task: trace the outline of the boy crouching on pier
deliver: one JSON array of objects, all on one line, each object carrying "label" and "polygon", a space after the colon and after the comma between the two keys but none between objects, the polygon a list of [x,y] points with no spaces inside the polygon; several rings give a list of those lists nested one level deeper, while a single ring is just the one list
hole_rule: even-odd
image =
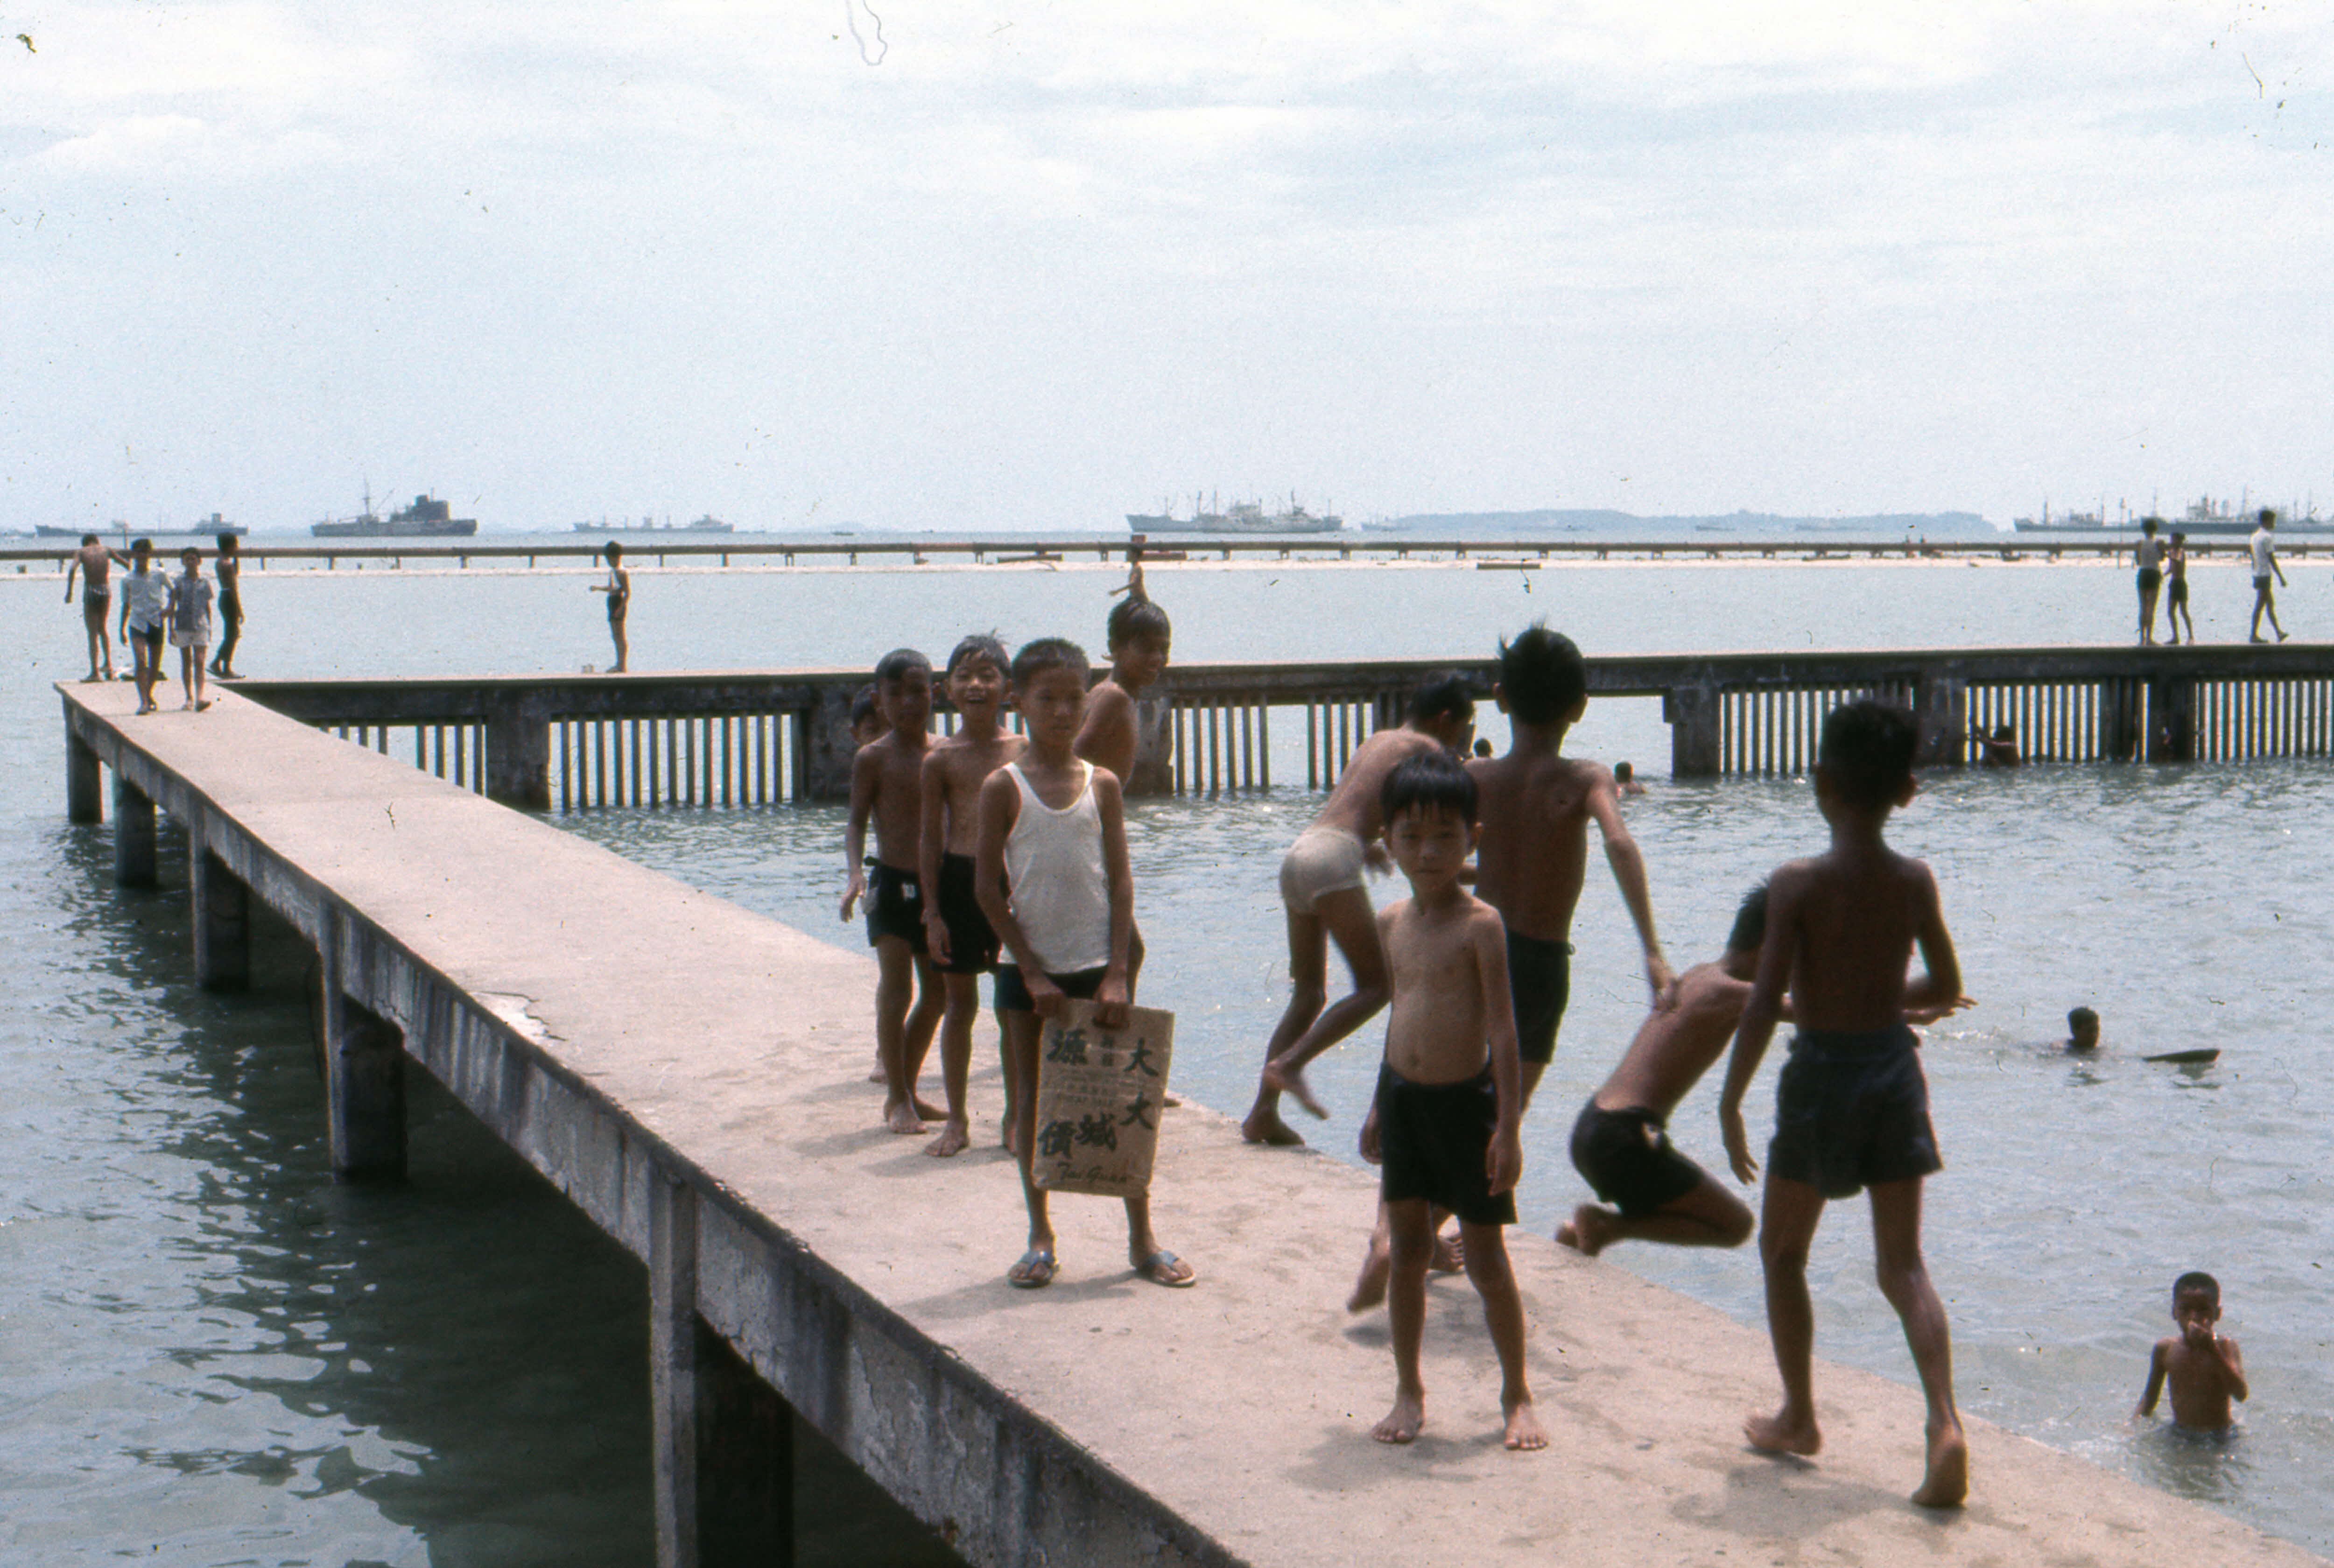
[{"label": "boy crouching on pier", "polygon": [[[1026,752],[989,776],[981,789],[976,890],[983,910],[1014,962],[997,970],[996,989],[1017,1120],[1015,1147],[1029,1221],[1027,1249],[1007,1275],[1013,1285],[1034,1289],[1050,1283],[1057,1270],[1046,1196],[1033,1181],[1041,1020],[1057,1014],[1066,997],[1094,1000],[1104,1025],[1123,1023],[1129,1002],[1129,948],[1133,921],[1132,887],[1119,779],[1073,753],[1085,706],[1089,665],[1084,651],[1066,640],[1047,638],[1023,646],[1010,667],[1013,696],[1028,734]],[[1140,1277],[1172,1287],[1190,1286],[1197,1277],[1192,1267],[1160,1246],[1151,1228],[1148,1195],[1126,1197],[1130,1263]]]},{"label": "boy crouching on pier", "polygon": [[1450,1209],[1460,1220],[1465,1268],[1479,1292],[1501,1368],[1505,1445],[1511,1450],[1546,1447],[1526,1380],[1524,1310],[1505,1248],[1503,1227],[1517,1219],[1512,1193],[1521,1171],[1519,1070],[1503,925],[1498,912],[1461,886],[1461,872],[1474,847],[1478,790],[1465,765],[1438,750],[1404,760],[1387,775],[1381,791],[1382,812],[1394,858],[1411,885],[1412,897],[1389,906],[1377,919],[1390,974],[1392,1010],[1376,1101],[1365,1133],[1365,1156],[1379,1161],[1393,1255],[1387,1296],[1397,1377],[1395,1405],[1372,1433],[1381,1443],[1411,1443],[1423,1425],[1423,1388],[1420,1369],[1427,1272],[1434,1246],[1434,1209]]}]

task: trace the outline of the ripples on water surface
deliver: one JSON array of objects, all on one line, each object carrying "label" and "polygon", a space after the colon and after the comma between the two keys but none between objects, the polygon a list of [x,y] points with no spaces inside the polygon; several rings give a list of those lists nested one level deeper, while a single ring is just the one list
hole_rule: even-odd
[{"label": "ripples on water surface", "polygon": [[[249,997],[210,997],[187,978],[181,862],[166,857],[164,893],[115,894],[106,832],[66,828],[52,678],[77,672],[78,624],[40,582],[0,586],[12,638],[0,770],[0,918],[11,938],[0,1015],[0,1556],[30,1562],[633,1563],[648,1555],[643,1291],[637,1268],[441,1095],[417,1092],[410,1187],[375,1194],[329,1182],[297,948],[279,932]],[[2332,915],[2323,763],[2183,769],[2070,768],[1937,778],[1893,833],[1936,866],[1977,1009],[1931,1034],[1925,1053],[1948,1170],[1928,1188],[1930,1264],[1954,1322],[1959,1389],[1968,1409],[2324,1552],[2334,1548],[2328,1338],[2329,1063],[2314,1003]],[[1434,570],[1161,570],[1184,659],[1470,653],[1543,611],[1596,649],[2117,640],[2125,632],[2128,576],[2072,568],[1608,568],[1519,575]],[[1153,1000],[1178,1011],[1180,1088],[1237,1111],[1286,992],[1275,858],[1318,803],[1287,789],[1235,803],[1141,803],[1131,822]],[[864,662],[903,640],[940,650],[966,627],[1082,630],[1100,621],[1108,576],[1095,572],[640,575],[633,637],[645,668]],[[403,576],[252,578],[254,671],[375,674],[577,668],[606,658],[581,574]],[[1673,959],[1711,957],[1744,885],[1820,841],[1803,783],[1660,786],[1631,806]],[[594,840],[837,942],[841,815],[839,812],[618,812],[565,819]],[[1584,1195],[1562,1152],[1571,1113],[1625,1044],[1644,1006],[1624,912],[1597,871],[1581,909],[1573,1010],[1528,1130],[1523,1216],[1543,1232]],[[2222,1444],[2126,1425],[2180,1270],[2214,1271],[2255,1387],[2239,1437]],[[1895,1322],[1872,1285],[1862,1205],[1831,1214],[1813,1263],[1820,1352],[1912,1380]],[[1757,1323],[1756,1257],[1621,1247],[1614,1260]],[[1577,748],[1660,772],[1666,736],[1649,703],[1595,709]],[[1316,1078],[1339,1115],[1317,1139],[1346,1150],[1374,1068],[1376,1029],[1326,1058]],[[2105,1014],[2107,1052],[2078,1064],[2048,1048],[2078,1001]],[[1715,1164],[1714,1082],[1680,1108],[1683,1146]],[[2322,566],[2297,566],[2291,621],[2334,624]],[[2201,1071],[2140,1064],[2137,1054],[2203,1044],[2224,1053]],[[2206,633],[2223,607],[2200,585]]]}]

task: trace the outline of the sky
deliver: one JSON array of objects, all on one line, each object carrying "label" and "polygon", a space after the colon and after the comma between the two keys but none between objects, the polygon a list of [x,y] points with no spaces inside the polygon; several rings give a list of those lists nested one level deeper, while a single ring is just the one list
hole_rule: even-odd
[{"label": "sky", "polygon": [[2199,495],[2312,499],[2332,512],[2334,8],[2236,4],[1807,4],[1042,3],[405,0],[396,6],[258,1],[0,0],[0,528],[229,519],[274,530],[430,490],[491,531],[618,516],[720,516],[746,528],[1088,529],[1194,495],[1297,498],[1357,520],[1414,513],[1606,506],[1641,514],[1976,511],[2002,524],[2041,505],[2176,510]]}]

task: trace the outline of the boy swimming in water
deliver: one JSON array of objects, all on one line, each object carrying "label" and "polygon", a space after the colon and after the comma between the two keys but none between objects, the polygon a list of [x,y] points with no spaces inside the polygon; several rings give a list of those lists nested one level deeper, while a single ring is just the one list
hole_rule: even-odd
[{"label": "boy swimming in water", "polygon": [[2174,1282],[2173,1315],[2182,1332],[2159,1341],[2154,1350],[2148,1379],[2135,1413],[2135,1419],[2152,1416],[2162,1390],[2169,1384],[2175,1424],[2203,1432],[2225,1430],[2233,1422],[2232,1400],[2243,1401],[2249,1394],[2241,1352],[2235,1341],[2217,1334],[2215,1327],[2222,1314],[2218,1282],[2209,1274],[2190,1271]]},{"label": "boy swimming in water", "polygon": [[[1744,1423],[1751,1447],[1812,1457],[1822,1445],[1812,1397],[1813,1318],[1806,1275],[1808,1249],[1827,1201],[1869,1188],[1879,1285],[1901,1321],[1927,1401],[1926,1474],[1912,1500],[1927,1507],[1958,1506],[1967,1495],[1968,1447],[1953,1399],[1948,1322],[1921,1255],[1922,1180],[1942,1169],[1929,1117],[1927,1090],[1906,1012],[1962,1006],[1960,970],[1929,867],[1893,852],[1883,837],[1889,813],[1914,798],[1916,730],[1910,712],[1866,698],[1834,709],[1821,726],[1815,794],[1832,841],[1824,854],[1786,863],[1770,877],[1767,938],[1735,1037],[1719,1113],[1733,1173],[1746,1183],[1757,1173],[1742,1121],[1742,1102],[1789,992],[1799,1028],[1781,1078],[1760,1236],[1770,1335],[1785,1396],[1779,1411]],[[1927,973],[1910,981],[1906,963],[1917,946]]]}]

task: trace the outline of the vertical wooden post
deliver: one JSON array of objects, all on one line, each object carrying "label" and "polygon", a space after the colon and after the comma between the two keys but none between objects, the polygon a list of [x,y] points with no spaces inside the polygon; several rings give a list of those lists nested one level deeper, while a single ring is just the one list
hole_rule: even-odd
[{"label": "vertical wooden post", "polygon": [[1673,726],[1672,775],[1675,779],[1703,779],[1720,776],[1720,694],[1714,685],[1698,684],[1673,688],[1664,695],[1664,717]]},{"label": "vertical wooden post", "polygon": [[[550,726],[548,716],[521,693],[494,697],[485,724],[485,792],[490,799],[522,809],[548,810],[551,804],[549,778]],[[442,736],[439,771],[442,777]]]},{"label": "vertical wooden post", "polygon": [[1962,766],[1968,731],[1966,680],[1958,677],[1925,670],[1916,678],[1914,712],[1918,739],[1914,762],[1919,766]]},{"label": "vertical wooden post", "polygon": [[407,1170],[403,1034],[395,1024],[363,1007],[348,994],[352,938],[345,915],[329,907],[319,919],[329,1148],[335,1179],[344,1182],[401,1181]]},{"label": "vertical wooden post", "polygon": [[115,851],[115,878],[119,886],[151,889],[157,881],[157,813],[153,801],[117,772],[114,781]]},{"label": "vertical wooden post", "polygon": [[850,739],[849,720],[851,688],[840,683],[819,688],[813,708],[804,718],[805,800],[825,802],[849,799],[852,766],[856,751]]},{"label": "vertical wooden post", "polygon": [[69,719],[66,727],[67,774],[67,799],[69,821],[76,824],[94,824],[102,821],[101,763],[97,753],[73,731]]},{"label": "vertical wooden post", "polygon": [[194,968],[198,984],[213,990],[240,990],[249,984],[249,903],[247,889],[208,848],[190,843],[189,875]]},{"label": "vertical wooden post", "polygon": [[2154,762],[2188,762],[2194,758],[2194,713],[2196,688],[2194,680],[2158,676],[2149,682],[2148,699],[2151,719],[2147,739],[2147,760]]}]

